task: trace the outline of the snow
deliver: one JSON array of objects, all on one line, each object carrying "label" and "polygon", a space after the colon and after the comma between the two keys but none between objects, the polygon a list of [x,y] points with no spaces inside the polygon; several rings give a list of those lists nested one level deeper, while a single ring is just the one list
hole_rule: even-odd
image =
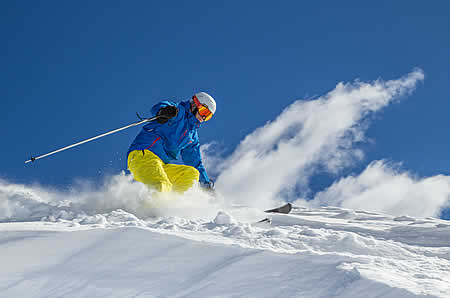
[{"label": "snow", "polygon": [[235,223],[235,221],[233,217],[225,212],[221,211],[217,214],[217,215],[215,219],[214,218],[214,223],[220,225],[230,225]]},{"label": "snow", "polygon": [[[228,204],[224,198],[214,198],[195,189],[182,198],[163,198],[159,201],[147,193],[146,199],[139,184],[125,182],[130,177],[120,176],[112,188],[91,192],[61,193],[34,187],[4,183],[0,188],[0,297],[261,297],[450,297],[450,224],[446,221],[433,218],[415,218],[408,215],[393,216],[360,210],[353,210],[334,207],[307,208],[294,205],[291,215],[267,214],[256,208]],[[271,224],[256,222],[266,217],[271,218]]]}]

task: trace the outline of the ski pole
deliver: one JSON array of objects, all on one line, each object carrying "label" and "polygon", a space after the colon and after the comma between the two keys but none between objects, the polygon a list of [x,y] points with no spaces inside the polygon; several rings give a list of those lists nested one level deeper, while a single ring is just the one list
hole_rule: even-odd
[{"label": "ski pole", "polygon": [[32,156],[29,160],[25,161],[25,163],[33,162],[37,160],[57,153],[77,146],[88,142],[97,139],[117,132],[131,127],[139,125],[146,122],[150,122],[158,119],[161,116],[150,117],[152,118],[142,119],[138,114],[138,117],[142,120],[120,128],[110,131],[94,137],[87,139],[71,145],[65,147],[45,154],[35,157]]}]

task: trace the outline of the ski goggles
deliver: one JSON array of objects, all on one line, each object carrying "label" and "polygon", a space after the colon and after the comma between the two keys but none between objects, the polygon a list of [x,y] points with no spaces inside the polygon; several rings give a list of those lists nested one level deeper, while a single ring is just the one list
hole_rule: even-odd
[{"label": "ski goggles", "polygon": [[203,118],[204,121],[206,121],[210,120],[213,115],[213,114],[208,108],[206,105],[200,103],[200,102],[196,96],[193,96],[193,100],[195,105],[196,105],[199,115]]}]

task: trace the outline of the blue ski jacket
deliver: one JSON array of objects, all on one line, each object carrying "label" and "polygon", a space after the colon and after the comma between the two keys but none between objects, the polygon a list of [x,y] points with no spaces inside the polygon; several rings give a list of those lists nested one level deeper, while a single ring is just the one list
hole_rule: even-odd
[{"label": "blue ski jacket", "polygon": [[201,125],[195,116],[190,111],[190,101],[181,102],[177,104],[170,101],[163,101],[153,106],[151,110],[152,115],[156,116],[159,110],[163,107],[170,105],[178,108],[178,115],[164,124],[160,124],[155,121],[145,125],[132,143],[127,153],[127,157],[131,151],[138,150],[149,150],[159,157],[165,163],[169,163],[180,158],[180,154],[184,164],[195,167],[200,173],[200,182],[206,184],[210,183],[210,180],[203,165],[200,151],[200,147],[197,130]]}]

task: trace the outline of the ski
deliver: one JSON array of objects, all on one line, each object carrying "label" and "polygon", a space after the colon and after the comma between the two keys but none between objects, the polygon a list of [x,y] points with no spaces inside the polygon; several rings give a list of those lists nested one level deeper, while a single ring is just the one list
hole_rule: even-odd
[{"label": "ski", "polygon": [[292,204],[290,203],[288,203],[280,207],[272,209],[266,210],[263,212],[270,213],[276,213],[289,214],[292,209]]},{"label": "ski", "polygon": [[[292,209],[292,205],[291,203],[287,203],[287,204],[277,208],[266,210],[263,212],[270,213],[274,213],[289,214]],[[266,223],[271,224],[271,219],[267,217],[257,222],[258,223]]]},{"label": "ski", "polygon": [[270,220],[272,219],[266,218],[263,219],[255,223],[257,224],[264,223],[265,223],[269,224],[270,226],[272,221]]}]

